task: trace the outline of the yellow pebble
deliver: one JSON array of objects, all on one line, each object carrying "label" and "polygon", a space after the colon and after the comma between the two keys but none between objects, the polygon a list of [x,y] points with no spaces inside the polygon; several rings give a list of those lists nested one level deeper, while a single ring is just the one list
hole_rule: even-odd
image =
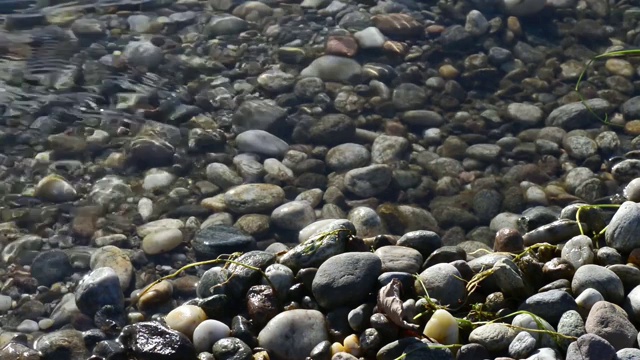
[{"label": "yellow pebble", "polygon": [[355,334],[351,334],[345,338],[343,342],[343,346],[346,350],[346,352],[347,352],[354,356],[359,357],[362,353],[358,336]]},{"label": "yellow pebble", "polygon": [[165,319],[167,326],[172,329],[178,331],[191,338],[196,327],[202,322],[207,319],[205,312],[200,307],[193,305],[181,305],[168,313]]},{"label": "yellow pebble", "polygon": [[347,351],[343,345],[338,342],[334,342],[331,346],[331,354],[332,356],[340,352],[345,352]]}]

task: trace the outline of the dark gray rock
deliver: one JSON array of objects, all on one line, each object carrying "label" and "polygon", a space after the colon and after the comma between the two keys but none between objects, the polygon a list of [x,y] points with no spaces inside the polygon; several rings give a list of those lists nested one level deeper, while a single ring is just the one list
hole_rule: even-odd
[{"label": "dark gray rock", "polygon": [[566,130],[583,129],[589,127],[591,123],[599,121],[589,111],[595,111],[598,115],[602,116],[611,106],[609,102],[603,99],[596,98],[587,100],[586,102],[590,109],[588,109],[580,102],[572,103],[560,106],[552,111],[547,118],[545,124],[548,126],[555,126],[560,127]]},{"label": "dark gray rock", "polygon": [[31,265],[31,275],[37,280],[40,285],[49,286],[56,282],[61,281],[66,277],[73,273],[73,269],[70,262],[69,257],[63,250],[50,250],[39,253],[34,259]]},{"label": "dark gray rock", "polygon": [[194,235],[191,244],[198,257],[204,259],[214,259],[223,254],[231,254],[235,252],[245,252],[257,249],[256,241],[253,237],[232,226],[220,225],[215,226],[210,226],[200,230]]},{"label": "dark gray rock", "polygon": [[363,301],[364,299],[373,289],[381,272],[382,267],[382,263],[379,257],[371,253],[361,252],[357,253],[347,253],[334,256],[325,261],[318,269],[312,283],[312,291],[315,298],[319,305],[327,309],[334,309],[341,306],[357,305]]}]

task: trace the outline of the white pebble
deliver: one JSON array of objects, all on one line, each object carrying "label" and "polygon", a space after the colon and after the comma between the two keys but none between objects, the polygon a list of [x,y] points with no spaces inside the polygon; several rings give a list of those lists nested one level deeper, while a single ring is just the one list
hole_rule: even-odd
[{"label": "white pebble", "polygon": [[197,352],[202,352],[206,351],[211,352],[214,343],[221,339],[229,336],[231,329],[225,324],[217,320],[210,319],[202,322],[196,327],[193,333],[193,342]]},{"label": "white pebble", "polygon": [[153,202],[150,198],[142,197],[138,202],[138,211],[144,221],[148,221],[148,220],[151,216],[153,213]]},{"label": "white pebble", "polygon": [[458,343],[459,333],[457,321],[450,313],[443,309],[435,310],[435,312],[427,323],[423,332],[424,335],[437,341],[441,344],[446,345],[454,344]]},{"label": "white pebble", "polygon": [[604,299],[603,295],[595,289],[591,288],[586,288],[575,300],[577,305],[581,308],[586,310],[590,310],[591,308],[596,302],[603,301]]},{"label": "white pebble", "polygon": [[182,231],[174,228],[172,229],[167,229],[152,233],[143,238],[141,249],[148,255],[155,255],[168,252],[180,245],[183,239]]}]

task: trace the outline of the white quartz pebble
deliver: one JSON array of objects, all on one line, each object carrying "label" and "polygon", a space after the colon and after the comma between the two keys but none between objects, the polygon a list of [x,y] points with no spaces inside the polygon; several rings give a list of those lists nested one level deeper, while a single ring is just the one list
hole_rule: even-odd
[{"label": "white quartz pebble", "polygon": [[450,313],[443,309],[435,310],[435,312],[427,323],[423,332],[424,335],[439,342],[440,344],[447,345],[458,343],[459,336],[458,325],[456,320]]}]

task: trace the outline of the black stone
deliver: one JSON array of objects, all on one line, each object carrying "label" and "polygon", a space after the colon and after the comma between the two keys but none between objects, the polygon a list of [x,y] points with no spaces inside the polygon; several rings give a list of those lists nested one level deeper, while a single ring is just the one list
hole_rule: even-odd
[{"label": "black stone", "polygon": [[183,360],[196,358],[196,352],[194,347],[190,340],[183,334],[177,331],[167,328],[156,322],[140,322],[125,327],[118,339],[125,349],[128,358],[139,360]]}]

